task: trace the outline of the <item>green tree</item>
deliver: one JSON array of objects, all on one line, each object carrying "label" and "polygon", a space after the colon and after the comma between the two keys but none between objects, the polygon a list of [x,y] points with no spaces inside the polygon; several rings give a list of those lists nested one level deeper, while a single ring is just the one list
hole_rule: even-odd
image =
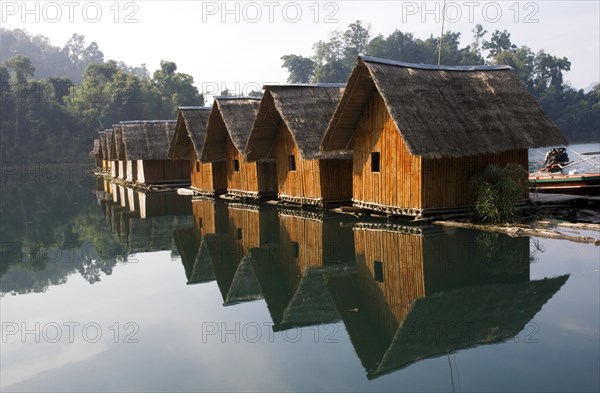
[{"label": "green tree", "polygon": [[490,41],[483,40],[482,48],[489,51],[488,58],[492,58],[499,53],[506,51],[514,51],[518,47],[511,42],[510,38],[510,34],[505,30],[501,31],[495,30],[492,34]]},{"label": "green tree", "polygon": [[17,55],[5,61],[5,66],[13,71],[14,75],[13,82],[13,91],[15,91],[17,95],[15,102],[15,117],[13,141],[13,145],[16,147],[19,130],[19,126],[21,107],[21,100],[22,102],[21,92],[27,89],[29,79],[33,77],[36,69],[33,67],[29,58],[22,55]]},{"label": "green tree", "polygon": [[301,56],[290,54],[292,55],[285,55],[280,58],[283,62],[282,68],[287,68],[289,74],[287,80],[288,83],[309,83],[315,68],[315,62],[309,58]]}]

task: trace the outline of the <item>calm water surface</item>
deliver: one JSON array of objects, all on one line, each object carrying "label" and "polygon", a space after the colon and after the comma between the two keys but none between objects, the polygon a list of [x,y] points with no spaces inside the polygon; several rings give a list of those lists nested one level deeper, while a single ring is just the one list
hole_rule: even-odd
[{"label": "calm water surface", "polygon": [[60,183],[37,181],[2,185],[2,259],[0,274],[2,337],[0,388],[4,391],[473,391],[598,391],[600,362],[599,247],[563,241],[531,238],[516,238],[480,232],[403,224],[360,223],[350,218],[243,204],[191,199],[173,194],[149,195],[86,178]]}]

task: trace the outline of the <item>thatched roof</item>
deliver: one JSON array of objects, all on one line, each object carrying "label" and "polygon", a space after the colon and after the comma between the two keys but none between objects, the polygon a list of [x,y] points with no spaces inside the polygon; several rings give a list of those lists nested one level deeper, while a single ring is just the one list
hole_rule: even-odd
[{"label": "thatched roof", "polygon": [[190,146],[193,146],[198,158],[200,155],[206,134],[206,125],[210,111],[210,107],[179,107],[179,111],[176,123],[174,134],[170,142],[169,149],[169,158],[174,159],[190,159]]},{"label": "thatched roof", "polygon": [[173,240],[181,259],[185,272],[188,284],[190,284],[190,278],[192,274],[194,264],[199,248],[199,237],[196,232],[197,232],[194,226],[174,229],[172,233]]},{"label": "thatched roof", "polygon": [[122,136],[122,125],[120,124],[113,125],[113,130],[112,134],[113,144],[116,151],[116,160],[125,160],[125,151]]},{"label": "thatched roof", "polygon": [[122,128],[122,135],[126,159],[129,160],[169,160],[168,153],[169,144],[173,136],[176,122],[173,120],[145,120],[143,121],[129,121],[121,122]]},{"label": "thatched roof", "polygon": [[169,145],[175,130],[175,121],[167,120],[169,121],[151,121],[145,122],[144,127],[147,150],[147,157],[144,159],[151,160],[168,160],[169,158],[168,153]]},{"label": "thatched roof", "polygon": [[225,160],[226,156],[226,146],[227,136],[229,136],[237,150],[243,154],[260,104],[260,100],[256,98],[242,97],[216,97],[208,120],[205,142],[200,156],[202,162],[212,162]]},{"label": "thatched roof", "polygon": [[[342,94],[344,84],[324,84],[304,85],[268,85],[264,87],[265,90],[253,128],[246,146],[247,159],[251,161],[275,158],[275,140],[282,121],[290,132],[293,139],[303,159],[328,158],[320,149],[320,143]],[[350,158],[347,152],[345,158]]]},{"label": "thatched roof", "polygon": [[338,105],[322,141],[322,147],[325,151],[346,150],[350,148],[357,121],[376,90],[380,94],[409,151],[414,155],[428,158],[457,157],[504,152],[509,150],[533,148],[567,143],[554,123],[548,119],[539,105],[517,78],[509,66],[442,67],[404,63],[366,57],[360,57],[348,80],[345,91]]},{"label": "thatched roof", "polygon": [[113,134],[112,129],[106,129],[105,131],[105,135],[107,146],[107,159],[110,160],[116,160],[116,150],[113,142]]}]

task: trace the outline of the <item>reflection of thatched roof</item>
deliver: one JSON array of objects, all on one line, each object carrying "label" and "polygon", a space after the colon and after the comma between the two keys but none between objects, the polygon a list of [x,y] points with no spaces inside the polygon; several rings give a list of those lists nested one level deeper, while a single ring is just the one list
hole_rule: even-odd
[{"label": "reflection of thatched roof", "polygon": [[212,257],[209,246],[211,235],[205,235],[202,240],[196,256],[191,274],[188,278],[188,284],[203,283],[213,281],[215,280]]},{"label": "reflection of thatched roof", "polygon": [[182,228],[193,226],[193,217],[189,216],[160,216],[143,219],[131,217],[129,220],[129,233],[128,237],[129,243],[129,250],[132,252],[145,252],[165,250],[171,250],[173,245],[173,231],[178,228]]},{"label": "reflection of thatched roof", "polygon": [[206,134],[206,125],[210,111],[209,107],[180,107],[175,128],[175,132],[170,142],[169,151],[169,158],[174,159],[189,159],[190,151],[192,145],[198,158],[200,155]]},{"label": "reflection of thatched roof", "polygon": [[326,158],[320,151],[320,142],[332,116],[343,91],[343,84],[318,84],[316,85],[273,85],[265,86],[265,93],[262,98],[256,119],[246,147],[247,159],[252,160],[260,160],[268,158],[275,158],[275,141],[282,119],[290,133],[303,159]]},{"label": "reflection of thatched roof", "polygon": [[246,144],[254,122],[260,103],[259,99],[253,98],[240,98],[216,97],[207,124],[207,133],[204,145],[201,154],[201,161],[206,162],[223,161],[226,157],[226,143],[228,134],[239,153],[244,153]]},{"label": "reflection of thatched roof", "polygon": [[122,124],[117,124],[113,126],[113,130],[112,135],[113,143],[116,153],[116,160],[125,160],[125,153],[122,136]]},{"label": "reflection of thatched roof", "polygon": [[299,327],[338,322],[341,319],[338,313],[327,289],[326,279],[327,269],[317,268],[311,268],[306,271],[283,313],[282,318],[275,330],[283,330],[295,327]]},{"label": "reflection of thatched roof", "polygon": [[516,149],[522,149],[567,143],[560,131],[546,116],[536,101],[528,92],[509,67],[476,66],[472,67],[444,67],[417,65],[364,57],[360,57],[349,78],[343,95],[323,139],[323,148],[328,151],[345,150],[349,147],[358,119],[375,91],[379,92],[409,151],[414,155],[430,158],[455,157],[499,153]]},{"label": "reflection of thatched roof", "polygon": [[460,349],[483,344],[490,344],[508,339],[518,334],[564,284],[569,276],[564,275],[556,278],[507,284],[499,284],[462,288],[452,291],[422,298],[413,303],[405,320],[399,321],[400,326],[393,338],[387,338],[379,332],[379,327],[374,324],[375,319],[371,316],[369,306],[361,296],[349,277],[329,279],[329,288],[337,308],[343,319],[357,353],[367,372],[368,379],[372,379],[407,366],[420,360],[447,354]]},{"label": "reflection of thatched roof", "polygon": [[172,234],[174,242],[182,261],[187,279],[189,284],[199,246],[198,239],[194,226],[186,228],[178,228],[173,230]]},{"label": "reflection of thatched roof", "polygon": [[126,159],[129,160],[169,160],[168,153],[169,144],[174,132],[175,125],[175,121],[169,120],[150,120],[148,121],[133,121],[121,122],[122,128],[122,135]]},{"label": "reflection of thatched roof", "polygon": [[329,323],[338,321],[340,317],[334,305],[327,289],[326,277],[348,274],[355,271],[354,267],[349,265],[341,265],[333,267],[307,269],[296,288],[290,288],[281,265],[280,246],[270,244],[262,247],[251,249],[250,253],[253,269],[259,284],[261,292],[265,300],[274,324],[273,329],[279,331],[292,328]]},{"label": "reflection of thatched roof", "polygon": [[224,304],[228,305],[255,300],[262,299],[262,294],[255,274],[253,268],[251,255],[246,255],[240,262],[232,279],[229,289],[225,298]]}]

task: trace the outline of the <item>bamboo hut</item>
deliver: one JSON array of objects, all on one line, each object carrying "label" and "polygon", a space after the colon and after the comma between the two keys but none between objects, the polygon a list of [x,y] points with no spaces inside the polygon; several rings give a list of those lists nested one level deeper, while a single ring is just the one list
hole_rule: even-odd
[{"label": "bamboo hut", "polygon": [[[469,179],[490,164],[503,166],[512,162],[528,168],[528,148],[565,143],[565,139],[508,66],[479,66],[457,67],[418,65],[365,57],[360,57],[347,82],[346,88],[320,145],[324,151],[353,150],[353,201],[356,206],[392,214],[417,216],[468,207],[475,201],[469,189]],[[527,182],[524,178],[522,193],[523,198],[527,197]]]},{"label": "bamboo hut", "polygon": [[153,120],[151,121],[123,122],[122,133],[125,155],[128,161],[137,161],[135,179],[137,183],[157,185],[189,184],[190,178],[188,160],[170,160],[168,156],[168,148],[174,132],[175,121],[165,120]]},{"label": "bamboo hut", "polygon": [[114,149],[117,167],[118,178],[124,180],[128,179],[127,166],[125,156],[125,151],[122,136],[122,124],[114,124],[112,131],[112,142]]},{"label": "bamboo hut", "polygon": [[277,171],[278,199],[294,203],[323,206],[327,204],[349,202],[352,197],[352,163],[350,151],[327,153],[320,151],[321,140],[343,91],[343,84],[318,84],[316,85],[268,85],[264,87],[265,92],[262,98],[256,120],[246,146],[246,159],[250,161],[275,160]]},{"label": "bamboo hut", "polygon": [[227,189],[227,178],[225,166],[225,162],[202,163],[199,158],[206,135],[206,126],[211,108],[201,107],[180,107],[179,110],[174,134],[169,147],[169,158],[173,159],[188,160],[190,164],[191,184],[191,189],[202,195],[217,195],[225,193]]},{"label": "bamboo hut", "polygon": [[274,162],[247,162],[244,156],[246,144],[258,111],[259,99],[252,98],[216,97],[210,113],[207,128],[205,142],[202,147],[201,162],[225,162],[227,177],[227,193],[239,197],[256,199],[274,197],[277,193],[277,174]]},{"label": "bamboo hut", "polygon": [[298,327],[337,322],[340,318],[327,289],[327,278],[334,276],[338,276],[354,272],[354,250],[352,230],[349,226],[340,226],[340,221],[326,217],[322,213],[312,213],[290,210],[279,210],[279,241],[276,247],[269,244],[251,250],[255,272],[274,324],[273,329],[277,331]]},{"label": "bamboo hut", "polygon": [[466,230],[446,232],[434,229],[396,226],[357,225],[354,229],[356,253],[356,275],[330,278],[327,285],[369,379],[375,378],[423,359],[447,354],[462,348],[505,341],[518,334],[543,306],[563,285],[567,276],[530,282],[529,273],[529,238],[514,239],[495,234],[489,239],[477,238],[474,232]]}]

